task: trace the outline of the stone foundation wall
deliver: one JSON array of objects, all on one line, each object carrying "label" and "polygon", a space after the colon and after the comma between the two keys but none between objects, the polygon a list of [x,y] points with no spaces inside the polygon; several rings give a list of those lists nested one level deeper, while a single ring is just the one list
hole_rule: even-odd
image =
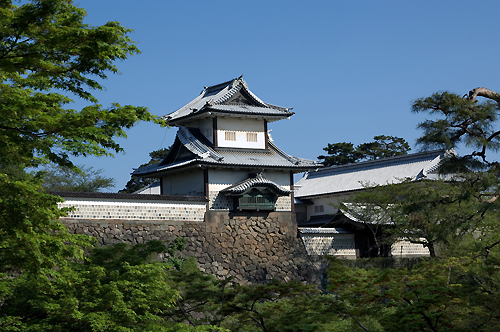
[{"label": "stone foundation wall", "polygon": [[285,212],[257,213],[251,216],[239,215],[226,212],[206,211],[204,222],[164,220],[142,220],[90,219],[61,218],[70,231],[74,233],[90,235],[96,237],[101,245],[123,242],[133,244],[146,242],[150,240],[173,241],[177,236],[189,239],[182,255],[195,257],[200,269],[221,278],[232,276],[241,283],[259,283],[273,278],[285,281],[293,279],[319,284],[321,262],[313,263],[308,256],[301,240],[297,237],[295,219],[293,213]]}]

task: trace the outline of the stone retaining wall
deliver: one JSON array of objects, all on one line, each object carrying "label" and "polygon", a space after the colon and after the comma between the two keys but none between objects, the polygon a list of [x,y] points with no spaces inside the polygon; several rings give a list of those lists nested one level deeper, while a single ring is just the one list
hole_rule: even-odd
[{"label": "stone retaining wall", "polygon": [[206,211],[205,222],[165,220],[134,220],[61,218],[72,233],[86,234],[96,237],[101,245],[123,242],[133,244],[146,242],[150,240],[172,241],[177,237],[188,238],[187,247],[182,254],[195,257],[200,269],[221,278],[232,276],[241,283],[253,282],[263,282],[273,278],[285,281],[293,279],[317,284],[320,278],[319,265],[312,263],[306,252],[301,240],[297,237],[295,219],[291,212],[256,213],[252,216],[236,215],[223,211]]}]

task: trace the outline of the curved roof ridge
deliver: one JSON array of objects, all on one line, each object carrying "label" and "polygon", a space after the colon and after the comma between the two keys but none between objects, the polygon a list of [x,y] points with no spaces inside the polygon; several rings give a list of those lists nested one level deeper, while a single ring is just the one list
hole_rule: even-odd
[{"label": "curved roof ridge", "polygon": [[[159,117],[162,119],[167,120],[175,117],[179,114],[183,112],[187,109],[193,111],[195,110],[189,107],[191,105],[195,105],[199,100],[203,98],[203,92],[206,90],[203,90],[197,97],[185,105],[176,110],[175,111],[165,115]],[[182,116],[184,115],[179,115]]]},{"label": "curved roof ridge", "polygon": [[248,191],[252,188],[257,186],[264,186],[269,188],[277,194],[283,196],[289,195],[292,191],[284,188],[272,181],[264,177],[261,172],[255,175],[257,176],[250,177],[233,185],[221,190],[222,193],[234,195],[241,195]]},{"label": "curved roof ridge", "polygon": [[[222,106],[226,107],[225,112],[243,114],[250,113],[260,115],[268,116],[275,121],[292,115],[295,113],[290,111],[293,108],[286,108],[266,103],[250,91],[246,82],[240,77],[209,87],[205,87],[197,97],[187,104],[171,113],[165,115],[160,118],[167,120],[171,124],[182,125],[182,121],[211,111],[212,107]],[[246,106],[238,104],[232,105],[226,102],[237,93],[243,89],[245,96],[255,104],[253,109],[248,110]],[[225,106],[233,106],[237,109],[228,108]]]},{"label": "curved roof ridge", "polygon": [[307,178],[300,181],[300,185],[296,193],[296,198],[305,198],[323,195],[329,195],[364,189],[363,183],[378,185],[384,185],[390,183],[399,183],[404,179],[410,178],[415,181],[430,175],[424,173],[433,171],[440,166],[443,154],[448,153],[443,150],[434,150],[410,155],[400,156],[346,165],[330,167],[307,173]]},{"label": "curved roof ridge", "polygon": [[428,165],[422,169],[422,174],[424,177],[428,174],[436,172],[439,168],[441,166],[444,155],[445,154],[441,154],[435,158],[431,161],[430,161],[429,165]]},{"label": "curved roof ridge", "polygon": [[429,166],[425,171],[427,174],[436,172],[442,164],[444,160],[445,159],[450,157],[451,156],[457,156],[457,155],[456,151],[452,148],[445,151],[434,160],[433,160]]},{"label": "curved roof ridge", "polygon": [[[206,98],[206,95],[214,92],[220,89],[220,90],[216,95],[220,93],[224,88],[232,84],[234,85],[234,82],[241,79],[242,75],[238,78],[235,78],[231,80],[211,86],[205,87],[203,89],[197,97],[185,105],[181,107],[175,111],[171,113],[161,116],[162,119],[171,119],[176,117],[180,113],[184,113],[189,110],[191,114],[199,111],[204,108],[206,103],[197,109],[188,107],[191,105],[196,105],[201,99]],[[209,103],[213,102],[213,98],[206,101]],[[186,115],[187,114],[180,115],[181,117]]]},{"label": "curved roof ridge", "polygon": [[237,84],[234,84],[234,81],[237,80],[239,79],[235,79],[235,80],[233,80],[233,86],[225,93],[221,96],[216,99],[212,99],[211,105],[212,104],[220,104],[226,101],[239,91],[241,90],[242,86],[241,82]]},{"label": "curved roof ridge", "polygon": [[277,147],[272,140],[268,140],[268,145],[280,155],[284,158],[286,159],[290,162],[296,165],[298,165],[301,163],[305,163],[313,165],[317,164],[316,163],[315,161],[310,160],[289,155]]},{"label": "curved roof ridge", "polygon": [[243,75],[240,76],[240,77],[232,79],[228,81],[224,82],[214,85],[206,87],[201,91],[200,95],[204,93],[205,92],[209,92],[211,90],[217,90],[220,86],[222,91],[223,87],[227,86],[236,81],[241,79]]},{"label": "curved roof ridge", "polygon": [[249,89],[247,84],[246,82],[242,80],[242,83],[245,90],[254,101],[261,104],[266,107],[276,109],[276,110],[287,111],[287,112],[292,108],[288,108],[274,105],[266,103],[259,98]]},{"label": "curved roof ridge", "polygon": [[222,160],[223,157],[211,149],[200,141],[190,132],[188,128],[180,126],[178,131],[177,136],[183,145],[190,151],[199,157],[203,159],[210,157],[216,160]]}]

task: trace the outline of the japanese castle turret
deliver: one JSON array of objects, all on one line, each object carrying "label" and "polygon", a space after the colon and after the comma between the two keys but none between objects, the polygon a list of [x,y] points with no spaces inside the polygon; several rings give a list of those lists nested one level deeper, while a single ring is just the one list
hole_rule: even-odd
[{"label": "japanese castle turret", "polygon": [[269,123],[288,118],[294,114],[290,109],[269,104],[263,101],[250,91],[245,81],[241,77],[223,83],[204,88],[200,95],[185,106],[163,117],[170,126],[178,127],[176,138],[166,158],[159,164],[141,168],[134,172],[134,176],[159,178],[161,195],[207,196],[209,202],[207,211],[225,211],[251,214],[260,211],[293,212],[293,174],[317,168],[316,162],[291,156],[280,150],[274,143],[268,131]]}]

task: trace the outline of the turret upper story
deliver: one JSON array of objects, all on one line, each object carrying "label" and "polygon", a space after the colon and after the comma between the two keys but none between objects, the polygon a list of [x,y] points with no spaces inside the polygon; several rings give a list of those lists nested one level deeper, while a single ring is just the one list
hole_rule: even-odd
[{"label": "turret upper story", "polygon": [[288,118],[294,114],[291,109],[265,103],[250,91],[245,81],[241,77],[213,86],[205,87],[198,97],[183,107],[163,117],[172,126],[179,126],[190,128],[197,128],[216,148],[268,149],[268,132],[267,123]]}]

